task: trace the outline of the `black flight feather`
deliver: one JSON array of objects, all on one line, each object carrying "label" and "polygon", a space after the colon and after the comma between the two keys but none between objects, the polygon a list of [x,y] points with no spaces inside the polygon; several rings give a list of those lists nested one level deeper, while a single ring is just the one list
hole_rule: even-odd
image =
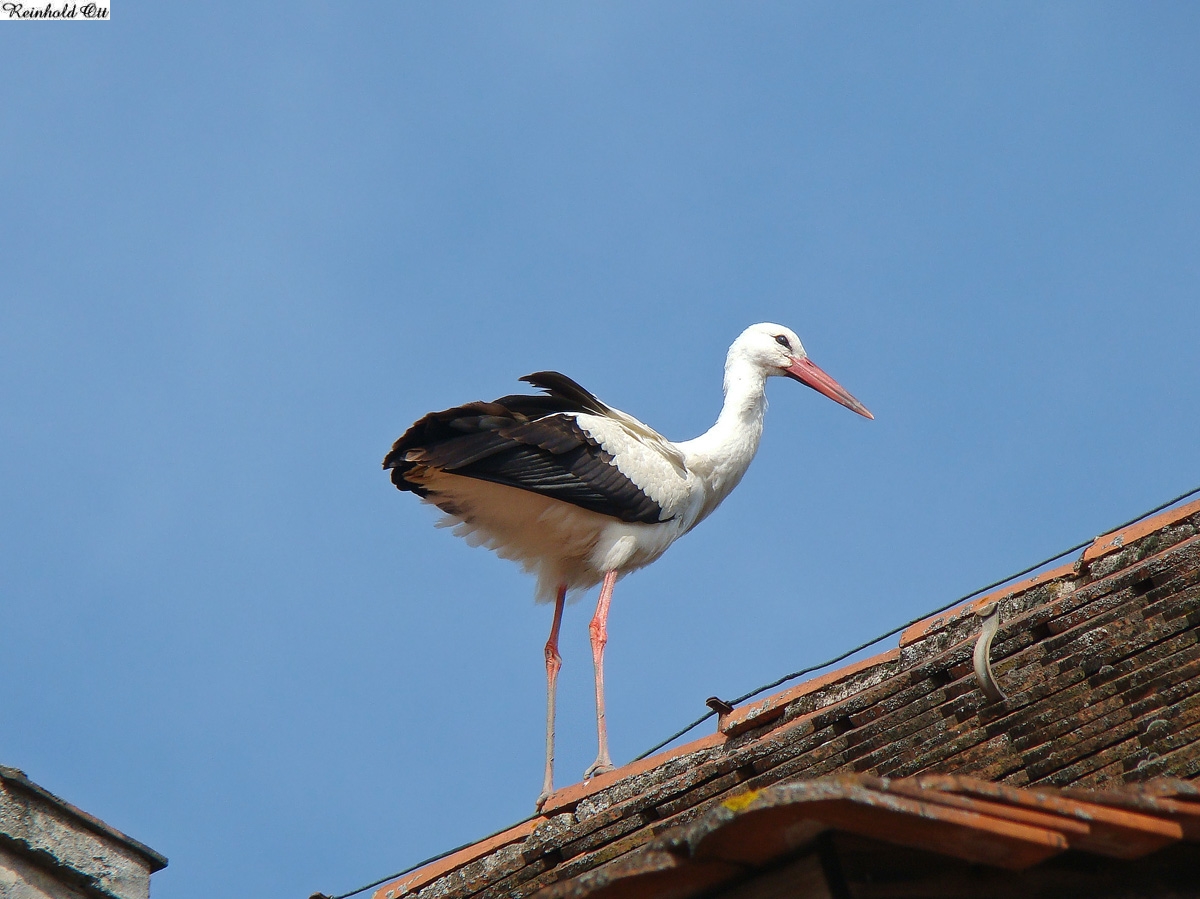
[{"label": "black flight feather", "polygon": [[383,462],[397,488],[437,501],[425,485],[408,476],[419,477],[419,470],[431,468],[530,491],[625,521],[652,523],[661,521],[662,508],[614,466],[611,455],[585,433],[570,413],[607,414],[612,410],[571,379],[557,372],[539,372],[520,379],[547,391],[548,395],[510,395],[490,403],[476,402],[429,414],[418,420],[397,440]]},{"label": "black flight feather", "polygon": [[572,379],[558,372],[550,371],[543,371],[527,375],[519,379],[548,392],[552,398],[558,398],[573,403],[578,407],[575,411],[582,411],[605,416],[611,411],[609,407]]}]

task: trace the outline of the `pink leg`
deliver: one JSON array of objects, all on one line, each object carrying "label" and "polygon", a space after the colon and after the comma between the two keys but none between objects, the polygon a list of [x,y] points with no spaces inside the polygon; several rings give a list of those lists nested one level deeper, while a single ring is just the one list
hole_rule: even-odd
[{"label": "pink leg", "polygon": [[613,591],[617,578],[617,571],[611,570],[605,573],[596,612],[589,626],[595,675],[595,684],[599,749],[597,758],[584,774],[585,780],[614,769],[608,747],[604,692],[603,660],[604,648],[607,642],[607,619]]},{"label": "pink leg", "polygon": [[558,651],[558,639],[567,586],[564,584],[559,586],[556,598],[552,627],[544,649],[547,677],[546,759],[543,789],[536,802],[536,808],[539,812],[553,791],[553,779],[556,695],[557,676],[561,668],[561,658]]}]

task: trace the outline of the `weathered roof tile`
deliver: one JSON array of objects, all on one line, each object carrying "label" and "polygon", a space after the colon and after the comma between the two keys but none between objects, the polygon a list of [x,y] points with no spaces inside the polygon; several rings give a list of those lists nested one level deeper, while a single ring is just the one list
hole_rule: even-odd
[{"label": "weathered roof tile", "polygon": [[[1025,865],[1070,846],[1086,851],[1135,853],[1200,830],[1200,794],[1185,780],[1157,804],[1128,787],[1162,774],[1191,779],[1200,772],[1200,505],[1196,502],[1097,540],[1079,561],[1001,589],[907,629],[898,648],[805,682],[722,716],[718,732],[554,794],[538,818],[378,889],[374,899],[395,899],[419,889],[422,899],[546,896],[689,895],[743,874],[750,860],[735,864],[730,846],[779,835],[770,823],[795,819],[805,840],[831,828],[869,840],[885,840],[994,864]],[[976,610],[997,602],[1000,624],[991,649],[993,671],[1008,699],[992,704],[976,684],[971,655],[981,626]],[[1093,810],[1079,793],[1046,794],[1048,784],[1097,788]],[[952,789],[926,779],[929,774],[954,775],[980,787]]]}]

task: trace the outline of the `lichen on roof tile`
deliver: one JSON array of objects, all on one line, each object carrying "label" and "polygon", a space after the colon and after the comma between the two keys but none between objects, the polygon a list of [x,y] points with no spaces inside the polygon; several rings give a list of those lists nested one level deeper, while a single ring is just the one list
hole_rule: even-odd
[{"label": "lichen on roof tile", "polygon": [[[972,603],[928,620],[906,632],[901,647],[783,690],[725,718],[725,729],[583,784],[565,788],[550,798],[548,818],[451,863],[411,875],[425,899],[524,897],[552,887],[546,896],[585,896],[602,884],[649,882],[676,869],[666,853],[681,852],[691,828],[753,805],[740,797],[828,777],[863,776],[862,789],[881,789],[871,777],[903,778],[927,774],[966,776],[1011,787],[1061,786],[1096,791],[1097,800],[1165,774],[1187,794],[1200,768],[1200,502],[1111,535],[1086,565],[1067,565],[995,592],[988,601],[999,601],[1000,625],[992,646],[993,668],[1009,699],[993,704],[979,691],[970,658],[980,625]],[[895,808],[904,808],[906,786],[889,795]],[[989,832],[997,840],[1018,830],[996,824]],[[948,811],[938,813],[951,829],[965,820]]]}]

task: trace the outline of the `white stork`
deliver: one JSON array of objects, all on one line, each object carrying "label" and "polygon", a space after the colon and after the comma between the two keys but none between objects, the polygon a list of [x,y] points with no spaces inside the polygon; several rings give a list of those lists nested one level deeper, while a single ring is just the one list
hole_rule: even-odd
[{"label": "white stork", "polygon": [[761,323],[746,329],[731,345],[725,365],[723,408],[713,428],[691,440],[675,444],[631,416],[609,406],[559,372],[539,372],[520,379],[546,391],[545,395],[510,395],[491,402],[475,402],[423,416],[397,440],[383,462],[397,488],[417,494],[446,513],[442,522],[473,545],[484,545],[538,576],[536,600],[555,603],[552,627],[544,649],[547,678],[546,765],[539,810],[552,791],[556,684],[561,661],[557,645],[565,598],[571,592],[602,584],[598,605],[589,626],[594,666],[599,751],[584,779],[612,769],[606,733],[603,668],[607,616],[616,580],[658,559],[672,543],[709,515],[742,479],[758,448],[763,428],[766,379],[779,375],[793,378],[869,419],[874,416],[856,399],[810,360],[794,331],[776,324]]}]

